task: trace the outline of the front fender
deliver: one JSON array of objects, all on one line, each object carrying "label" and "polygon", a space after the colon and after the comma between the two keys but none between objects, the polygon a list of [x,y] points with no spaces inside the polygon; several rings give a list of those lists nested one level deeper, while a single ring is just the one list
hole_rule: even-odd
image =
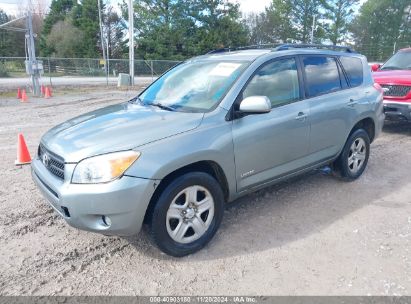
[{"label": "front fender", "polygon": [[171,173],[185,166],[201,161],[212,161],[218,164],[222,168],[228,183],[230,197],[235,193],[236,189],[234,152],[233,150],[232,131],[232,123],[225,121],[224,117],[214,117],[211,115],[208,119],[204,119],[200,127],[191,131],[177,135],[139,147],[137,150],[141,152],[140,158],[127,170],[126,174],[132,176],[150,179],[161,180]]}]

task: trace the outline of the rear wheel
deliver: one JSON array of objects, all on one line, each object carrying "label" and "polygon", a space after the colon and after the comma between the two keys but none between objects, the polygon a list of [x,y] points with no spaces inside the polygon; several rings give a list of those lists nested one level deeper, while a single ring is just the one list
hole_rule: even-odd
[{"label": "rear wheel", "polygon": [[336,166],[339,170],[342,178],[346,180],[351,181],[356,179],[361,176],[365,169],[367,165],[369,157],[370,149],[370,141],[368,133],[363,129],[358,129],[351,134],[346,143],[339,157],[336,162]]},{"label": "rear wheel", "polygon": [[220,186],[216,180],[211,176],[205,173],[199,172],[195,172],[182,175],[168,185],[161,194],[155,206],[154,207],[150,223],[150,233],[155,244],[164,252],[170,255],[178,257],[187,255],[196,252],[205,246],[212,238],[216,232],[222,220],[224,209],[224,197]]}]

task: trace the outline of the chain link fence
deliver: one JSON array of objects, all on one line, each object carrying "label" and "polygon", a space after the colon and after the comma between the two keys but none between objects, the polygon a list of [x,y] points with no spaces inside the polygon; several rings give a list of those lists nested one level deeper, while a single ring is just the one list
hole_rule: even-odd
[{"label": "chain link fence", "polygon": [[351,46],[355,51],[366,56],[369,62],[385,62],[394,54],[400,49],[407,48],[411,47],[411,41],[406,42],[402,41],[394,44],[388,45],[379,44],[379,45],[374,44],[370,45],[370,44],[357,45]]},{"label": "chain link fence", "polygon": [[[43,61],[44,77],[76,76],[91,77],[105,77],[106,74],[103,60],[90,58],[55,58],[39,57],[38,59]],[[135,60],[134,64],[135,76],[150,77],[155,78],[162,74],[166,71],[179,63],[179,61],[159,60]],[[25,57],[0,57],[0,77],[26,77],[25,62]],[[129,59],[111,59],[107,61],[108,77],[117,77],[119,73],[129,73]]]},{"label": "chain link fence", "polygon": [[[105,77],[106,74],[103,60],[92,58],[66,58],[40,57],[38,59],[43,61],[44,77],[50,77],[50,79],[54,77],[67,76],[100,77]],[[369,62],[384,62],[396,52],[400,49],[411,46],[411,42],[402,42],[394,45],[362,45],[352,46],[354,50],[366,56]],[[179,61],[161,60],[135,60],[134,64],[135,76],[155,78],[179,63]],[[25,57],[0,57],[0,77],[27,77],[25,69]],[[108,76],[111,78],[117,77],[119,73],[129,73],[129,59],[111,59],[107,61]]]}]

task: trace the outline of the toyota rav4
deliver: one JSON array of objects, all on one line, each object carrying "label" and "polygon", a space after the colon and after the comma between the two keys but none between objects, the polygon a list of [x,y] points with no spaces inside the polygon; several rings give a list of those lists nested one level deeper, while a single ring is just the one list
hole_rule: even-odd
[{"label": "toyota rav4", "polygon": [[52,128],[42,138],[32,166],[33,179],[53,208],[71,225],[78,228],[108,235],[130,235],[138,233],[144,221],[147,225],[154,243],[165,253],[175,256],[182,256],[195,252],[207,244],[215,234],[222,220],[225,204],[251,192],[325,165],[333,164],[344,180],[355,180],[365,171],[370,153],[370,145],[381,131],[384,119],[381,87],[375,86],[365,57],[344,48],[327,49],[323,46],[303,45],[283,45],[273,49],[220,50],[185,61],[164,74],[137,96],[128,101],[79,116]]}]

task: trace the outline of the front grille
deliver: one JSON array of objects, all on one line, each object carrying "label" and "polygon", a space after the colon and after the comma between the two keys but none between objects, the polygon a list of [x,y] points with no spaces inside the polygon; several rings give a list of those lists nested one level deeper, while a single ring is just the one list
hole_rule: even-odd
[{"label": "front grille", "polygon": [[54,175],[61,179],[64,179],[64,159],[50,151],[47,150],[41,143],[38,149],[38,155],[44,166]]},{"label": "front grille", "polygon": [[397,85],[388,85],[382,84],[384,85],[381,85],[384,90],[384,95],[387,96],[403,97],[407,95],[411,90],[411,86]]}]

